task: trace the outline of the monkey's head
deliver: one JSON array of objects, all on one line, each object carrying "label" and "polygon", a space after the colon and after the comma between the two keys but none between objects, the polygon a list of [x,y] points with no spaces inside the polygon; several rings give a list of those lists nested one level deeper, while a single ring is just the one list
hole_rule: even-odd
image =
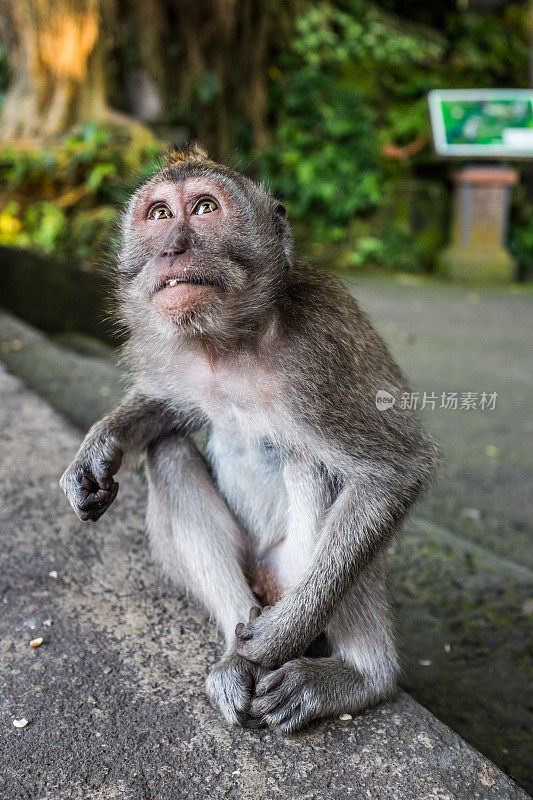
[{"label": "monkey's head", "polygon": [[170,150],[161,169],[133,194],[123,219],[121,248],[118,265],[118,297],[122,317],[130,329],[148,333],[160,333],[167,336],[207,337],[217,342],[256,328],[274,302],[287,278],[292,262],[292,243],[284,207],[263,188],[237,172],[211,161],[205,151],[195,143]]}]

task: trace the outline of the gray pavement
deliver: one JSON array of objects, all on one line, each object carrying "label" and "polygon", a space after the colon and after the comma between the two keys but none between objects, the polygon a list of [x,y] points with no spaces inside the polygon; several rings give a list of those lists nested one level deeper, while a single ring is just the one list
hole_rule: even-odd
[{"label": "gray pavement", "polygon": [[[393,702],[350,720],[322,722],[291,738],[267,731],[254,732],[227,727],[205,699],[202,680],[220,652],[221,642],[203,614],[161,581],[148,557],[142,522],[145,488],[137,475],[122,475],[120,495],[114,507],[94,526],[77,521],[57,487],[57,479],[78,444],[79,434],[18,380],[0,369],[0,531],[1,535],[0,700],[0,793],[7,800],[62,800],[122,798],[126,800],[177,800],[209,796],[217,798],[371,798],[375,800],[446,800],[526,798],[525,794],[489,762],[404,693]],[[25,728],[16,729],[12,720],[27,718]],[[29,647],[29,640],[43,636],[40,647]]]}]

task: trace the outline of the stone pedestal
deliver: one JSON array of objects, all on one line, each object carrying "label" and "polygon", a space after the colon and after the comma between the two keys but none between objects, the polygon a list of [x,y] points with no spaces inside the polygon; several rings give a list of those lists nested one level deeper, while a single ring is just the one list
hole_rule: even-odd
[{"label": "stone pedestal", "polygon": [[517,170],[502,167],[472,166],[463,169],[454,176],[456,185],[452,224],[451,244],[440,256],[439,263],[446,275],[454,280],[466,282],[509,282],[515,278],[515,264],[505,245],[508,222],[511,188],[518,182]]}]

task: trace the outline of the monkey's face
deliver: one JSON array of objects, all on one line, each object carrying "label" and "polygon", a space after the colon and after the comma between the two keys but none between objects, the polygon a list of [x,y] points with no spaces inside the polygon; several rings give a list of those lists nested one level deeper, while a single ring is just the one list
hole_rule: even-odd
[{"label": "monkey's face", "polygon": [[177,329],[190,335],[228,336],[244,326],[250,327],[271,301],[290,263],[289,236],[282,206],[270,197],[266,191],[241,176],[205,168],[192,175],[168,168],[151,180],[134,195],[127,211],[123,232],[123,245],[119,263],[120,286],[119,293],[123,314],[130,327],[147,326],[168,331]]}]

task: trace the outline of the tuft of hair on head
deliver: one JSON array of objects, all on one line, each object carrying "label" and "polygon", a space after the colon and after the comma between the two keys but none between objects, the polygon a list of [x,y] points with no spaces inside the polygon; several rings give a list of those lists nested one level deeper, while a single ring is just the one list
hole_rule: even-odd
[{"label": "tuft of hair on head", "polygon": [[176,144],[171,145],[171,146],[163,158],[165,167],[180,166],[186,163],[200,163],[210,161],[207,151],[197,142],[193,140],[190,140],[185,143],[180,145]]}]

